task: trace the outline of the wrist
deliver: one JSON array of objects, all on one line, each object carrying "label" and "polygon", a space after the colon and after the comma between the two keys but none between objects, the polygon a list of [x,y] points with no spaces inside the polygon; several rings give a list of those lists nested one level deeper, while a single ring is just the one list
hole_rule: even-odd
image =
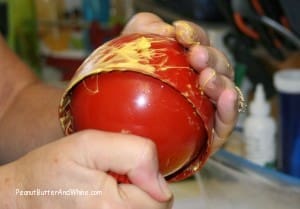
[{"label": "wrist", "polygon": [[11,209],[17,209],[16,204],[16,196],[15,189],[16,191],[15,184],[15,172],[14,165],[15,164],[11,163],[1,166],[0,167],[0,208]]}]

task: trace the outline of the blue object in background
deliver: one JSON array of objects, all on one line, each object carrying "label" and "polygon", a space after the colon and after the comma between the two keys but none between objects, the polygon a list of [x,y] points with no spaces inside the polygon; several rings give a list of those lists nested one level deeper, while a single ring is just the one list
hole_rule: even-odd
[{"label": "blue object in background", "polygon": [[286,173],[300,178],[300,107],[299,109],[300,101],[300,94],[292,94],[280,93],[280,106],[281,128],[280,147],[279,166],[282,171]]},{"label": "blue object in background", "polygon": [[96,21],[100,23],[105,26],[106,25],[109,23],[110,15],[110,1],[108,0],[83,0],[83,16],[85,20],[89,22],[94,21]]},{"label": "blue object in background", "polygon": [[[103,28],[108,26],[110,18],[110,0],[83,0],[82,3],[82,11],[83,19],[88,23],[97,22]],[[84,30],[84,39],[85,49],[89,52],[93,51],[92,42],[91,44],[89,29]]]},{"label": "blue object in background", "polygon": [[168,9],[172,10],[177,13],[190,18],[197,20],[206,21],[220,21],[224,20],[224,19],[218,7],[216,0],[188,0],[190,1],[182,0],[155,0],[160,4]]},{"label": "blue object in background", "polygon": [[[217,5],[216,0],[193,0],[193,10],[194,18],[198,20],[221,20],[222,18],[222,16]],[[186,1],[185,2],[186,4]]]},{"label": "blue object in background", "polygon": [[278,143],[279,150],[278,165],[280,170],[290,175],[300,178],[300,109],[299,111],[300,103],[300,69],[285,69],[279,71],[275,73],[274,80],[275,86],[279,93],[280,121],[279,126],[280,130],[279,145]]}]

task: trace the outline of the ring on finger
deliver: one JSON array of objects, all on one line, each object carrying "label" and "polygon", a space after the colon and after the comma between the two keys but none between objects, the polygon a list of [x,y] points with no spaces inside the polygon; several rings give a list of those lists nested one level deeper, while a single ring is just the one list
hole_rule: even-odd
[{"label": "ring on finger", "polygon": [[226,66],[228,71],[231,69],[231,64],[229,63],[228,62]]},{"label": "ring on finger", "polygon": [[239,87],[235,86],[235,88],[238,94],[238,110],[239,114],[241,112],[246,112],[247,108],[247,104],[245,100],[242,92]]}]

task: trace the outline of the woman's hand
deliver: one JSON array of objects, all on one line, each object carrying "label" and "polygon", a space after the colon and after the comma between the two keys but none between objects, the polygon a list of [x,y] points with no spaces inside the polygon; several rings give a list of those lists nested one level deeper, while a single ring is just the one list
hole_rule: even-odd
[{"label": "woman's hand", "polygon": [[[154,144],[149,140],[136,136],[87,130],[69,136],[34,150],[18,160],[0,168],[0,172],[8,175],[4,179],[0,175],[0,193],[4,192],[7,197],[10,190],[10,198],[5,199],[6,203],[0,198],[0,206],[4,203],[4,207],[8,206],[10,199],[13,203],[11,208],[39,208],[43,209],[50,208],[133,208],[146,208],[160,209],[170,208],[172,204],[172,195],[167,186],[165,181],[159,173],[156,150]],[[199,72],[200,90],[204,91],[216,105],[217,109],[215,117],[213,152],[223,144],[235,126],[238,113],[238,93],[233,82],[234,72],[224,54],[211,46],[207,35],[201,27],[193,23],[185,21],[177,21],[171,26],[155,15],[150,13],[139,13],[132,18],[124,29],[123,34],[136,33],[154,33],[174,37],[184,46],[189,49],[189,58],[191,66]],[[38,189],[42,191],[64,191],[75,190],[78,194],[66,196],[61,195],[33,196],[22,195],[16,191],[33,191]],[[127,175],[133,184],[118,184],[112,176],[106,175],[108,171]],[[85,191],[89,192],[100,191],[99,195],[86,195],[80,196],[79,191]]]},{"label": "woman's hand", "polygon": [[[14,201],[17,200],[15,207],[24,209],[35,208],[44,209],[57,208],[87,209],[98,208],[110,208],[115,209],[119,208],[152,209],[166,209],[171,207],[172,203],[172,195],[167,186],[166,182],[159,173],[156,150],[152,141],[139,137],[126,134],[119,134],[97,131],[87,130],[69,136],[55,142],[42,147],[31,152],[13,163],[9,164],[8,168],[11,168],[10,173],[15,175],[13,182],[15,189],[15,198],[10,198]],[[53,196],[49,193],[45,195],[24,195],[24,192],[33,191],[35,190],[44,191],[62,192],[72,190],[77,193],[70,195],[57,194]],[[114,178],[106,173],[110,171],[128,176],[132,184],[118,184]],[[95,191],[99,192],[96,196],[90,194]],[[80,192],[87,192],[87,195],[80,195]],[[5,182],[12,182],[6,179]]]},{"label": "woman's hand", "polygon": [[214,138],[212,152],[213,153],[223,145],[235,126],[238,114],[238,93],[233,81],[234,76],[234,72],[225,55],[217,49],[211,46],[209,39],[205,31],[199,26],[191,22],[185,21],[176,21],[172,25],[165,23],[162,19],[155,15],[150,13],[138,13],[131,19],[123,30],[123,34],[138,33],[154,33],[167,36],[174,37],[184,46],[189,49],[189,59],[192,67],[199,72],[199,82],[202,89],[216,105],[217,110],[215,115]]}]

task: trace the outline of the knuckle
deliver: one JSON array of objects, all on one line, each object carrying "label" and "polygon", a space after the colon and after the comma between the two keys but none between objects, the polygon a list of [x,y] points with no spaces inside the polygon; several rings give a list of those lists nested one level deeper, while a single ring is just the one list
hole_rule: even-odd
[{"label": "knuckle", "polygon": [[74,136],[72,140],[74,140],[74,144],[75,143],[80,146],[81,145],[83,145],[90,142],[94,137],[95,139],[96,133],[96,131],[94,130],[84,130],[77,132]]},{"label": "knuckle", "polygon": [[141,163],[147,163],[151,162],[157,158],[157,151],[155,143],[151,140],[149,139],[145,139],[143,143],[144,143],[143,146],[141,153],[141,157],[139,158],[141,161]]}]

